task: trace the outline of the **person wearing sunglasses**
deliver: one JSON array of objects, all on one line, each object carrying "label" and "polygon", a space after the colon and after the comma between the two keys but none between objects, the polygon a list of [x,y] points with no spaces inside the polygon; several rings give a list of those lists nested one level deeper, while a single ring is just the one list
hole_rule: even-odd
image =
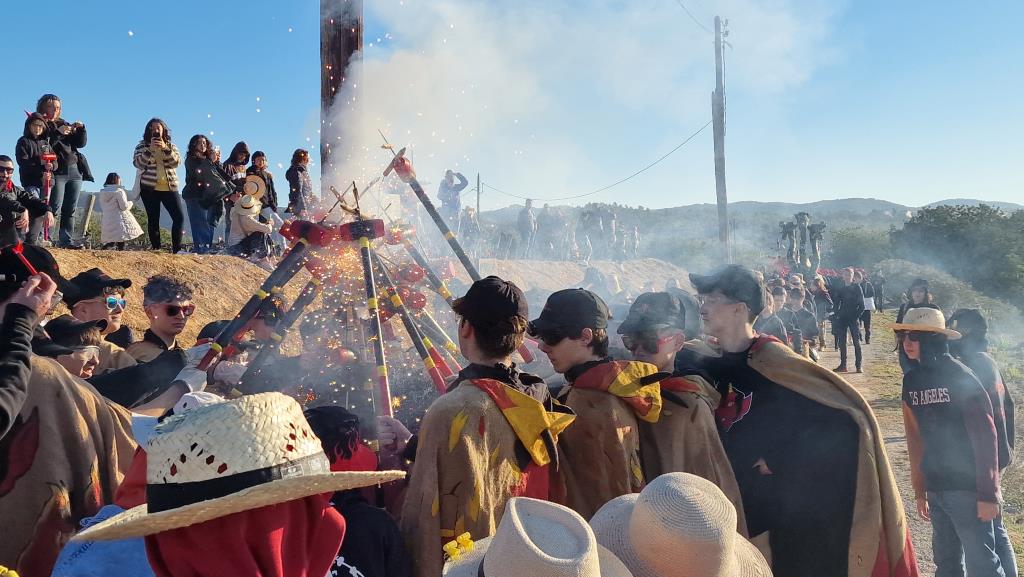
[{"label": "person wearing sunglasses", "polygon": [[0,245],[14,244],[20,241],[30,244],[39,244],[42,240],[43,223],[53,226],[53,215],[48,205],[37,196],[14,184],[14,162],[8,155],[0,155]]},{"label": "person wearing sunglasses", "polygon": [[193,294],[192,288],[175,278],[164,275],[157,275],[148,279],[147,283],[143,289],[143,306],[150,324],[141,341],[132,344],[127,350],[139,363],[150,362],[166,350],[182,350],[176,339],[186,327],[195,310],[195,306],[192,302]]},{"label": "person wearing sunglasses", "polygon": [[657,381],[667,376],[650,363],[635,361],[615,361],[608,355],[609,341],[607,330],[610,313],[604,301],[593,292],[580,288],[555,292],[548,299],[539,317],[531,322],[528,329],[530,335],[540,340],[540,350],[546,354],[555,371],[564,375],[568,384],[559,392],[558,399],[577,414],[576,422],[559,437],[559,462],[557,486],[566,496],[566,505],[589,519],[604,504],[619,496],[639,491],[645,483],[640,460],[638,421],[657,422],[662,408],[661,391]]},{"label": "person wearing sunglasses", "polygon": [[1007,574],[997,552],[994,521],[1000,516],[1001,500],[998,438],[991,400],[973,372],[949,354],[949,342],[961,339],[961,332],[947,328],[942,311],[925,307],[910,309],[900,323],[892,325],[909,359],[915,363],[903,378],[902,399],[912,480],[918,515],[931,522],[936,575],[963,575],[965,566],[967,575],[988,575],[1001,577]]},{"label": "person wearing sunglasses", "polygon": [[638,296],[630,308],[628,315],[617,330],[624,346],[632,355],[634,360],[652,364],[661,372],[673,375],[660,381],[663,404],[660,418],[654,424],[640,420],[639,427],[643,471],[646,479],[650,480],[667,473],[686,472],[710,480],[720,488],[737,510],[738,530],[746,535],[746,525],[738,484],[718,433],[714,412],[722,396],[701,376],[676,371],[676,357],[683,347],[687,336],[684,330],[687,323],[685,306],[676,295],[666,292],[648,292]]},{"label": "person wearing sunglasses", "polygon": [[775,575],[790,577],[846,576],[859,574],[872,566],[878,575],[916,574],[916,561],[909,541],[899,490],[888,462],[882,434],[871,409],[856,390],[835,373],[796,354],[785,344],[755,332],[752,323],[765,307],[768,298],[762,274],[738,265],[728,265],[709,275],[690,274],[690,279],[700,296],[705,332],[714,338],[714,347],[692,340],[685,345],[682,371],[697,371],[716,387],[722,399],[716,411],[720,434],[740,490],[750,538],[767,539]]},{"label": "person wearing sunglasses", "polygon": [[102,332],[106,327],[106,320],[99,320],[86,322],[80,321],[69,315],[63,315],[48,322],[45,330],[51,339],[35,347],[35,353],[53,358],[72,375],[85,379],[90,379],[99,363]]},{"label": "person wearing sunglasses", "polygon": [[96,376],[114,370],[134,366],[137,361],[125,351],[123,337],[128,332],[129,344],[131,339],[130,330],[122,325],[123,314],[128,303],[125,297],[126,290],[132,286],[132,280],[125,278],[112,278],[99,268],[91,268],[69,279],[69,290],[65,290],[64,301],[74,317],[80,321],[87,322],[102,320],[106,321],[106,328],[102,330],[104,338],[100,344],[100,360],[95,372]]}]

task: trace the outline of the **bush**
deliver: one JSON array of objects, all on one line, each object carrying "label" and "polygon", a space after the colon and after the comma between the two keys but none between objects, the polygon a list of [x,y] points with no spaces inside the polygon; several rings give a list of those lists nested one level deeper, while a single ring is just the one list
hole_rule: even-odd
[{"label": "bush", "polygon": [[880,262],[892,257],[889,233],[873,230],[869,230],[862,227],[838,229],[831,236],[831,249],[827,256],[823,258],[830,268],[852,267],[870,269]]}]

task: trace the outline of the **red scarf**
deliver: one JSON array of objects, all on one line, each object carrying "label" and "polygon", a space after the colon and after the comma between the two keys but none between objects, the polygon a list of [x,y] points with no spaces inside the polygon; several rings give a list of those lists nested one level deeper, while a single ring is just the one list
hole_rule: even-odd
[{"label": "red scarf", "polygon": [[345,520],[328,502],[329,494],[308,497],[239,513],[206,522],[145,537],[148,558],[156,577],[321,577],[327,574],[337,555],[345,532]]}]

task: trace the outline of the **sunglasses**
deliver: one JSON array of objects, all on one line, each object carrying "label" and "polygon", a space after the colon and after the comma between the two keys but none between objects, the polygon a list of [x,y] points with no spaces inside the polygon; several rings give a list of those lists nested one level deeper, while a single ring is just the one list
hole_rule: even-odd
[{"label": "sunglasses", "polygon": [[194,304],[180,305],[167,304],[163,305],[165,313],[168,317],[175,317],[182,316],[185,318],[191,317],[194,313],[196,308]]},{"label": "sunglasses", "polygon": [[641,349],[651,354],[656,354],[660,348],[661,345],[671,339],[671,336],[660,337],[656,331],[647,331],[639,333],[624,334],[620,336],[624,347],[631,352]]},{"label": "sunglasses", "polygon": [[14,170],[14,168],[12,167],[8,167],[0,166],[0,173],[4,173],[13,174]]},{"label": "sunglasses", "polygon": [[100,356],[100,350],[98,346],[82,346],[78,347],[71,347],[72,351],[71,356],[77,360],[80,360],[86,362],[93,360],[98,361]]},{"label": "sunglasses", "polygon": [[124,310],[126,307],[126,299],[114,296],[107,296],[105,299],[105,304],[108,310],[114,310],[118,308]]},{"label": "sunglasses", "polygon": [[558,331],[540,331],[535,333],[538,339],[539,339],[545,344],[550,347],[555,347],[568,337],[565,333]]},{"label": "sunglasses", "polygon": [[911,331],[897,331],[897,337],[901,339],[908,340],[913,342],[917,342],[921,341],[924,337],[921,332]]}]

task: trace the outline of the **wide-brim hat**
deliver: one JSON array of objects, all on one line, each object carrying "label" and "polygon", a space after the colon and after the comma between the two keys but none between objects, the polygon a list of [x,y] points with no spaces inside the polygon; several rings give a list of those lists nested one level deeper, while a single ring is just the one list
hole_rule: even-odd
[{"label": "wide-brim hat", "polygon": [[75,534],[74,540],[108,540],[138,537],[181,528],[241,512],[321,494],[375,485],[404,478],[403,471],[331,472],[328,460],[296,401],[280,393],[263,393],[194,409],[183,414],[170,417],[158,426],[147,447],[147,502]]},{"label": "wide-brim hat", "polygon": [[940,310],[928,307],[910,308],[905,314],[902,322],[893,324],[891,329],[898,331],[931,332],[944,335],[951,340],[959,340],[963,335],[958,331],[946,328],[946,319]]},{"label": "wide-brim hat", "polygon": [[248,194],[243,194],[239,200],[237,206],[246,211],[251,212],[255,212],[258,210],[257,205],[259,204],[256,198]]},{"label": "wide-brim hat", "polygon": [[242,191],[244,195],[248,195],[260,200],[266,195],[267,187],[265,180],[261,177],[255,174],[251,174],[246,177]]},{"label": "wide-brim hat", "polygon": [[558,504],[524,497],[510,499],[494,536],[482,539],[473,544],[473,549],[448,562],[443,569],[443,577],[519,577],[523,576],[544,577],[632,577],[632,573],[614,554],[597,543],[592,530],[581,516],[574,511]]},{"label": "wide-brim hat", "polygon": [[736,532],[737,516],[735,509],[718,487],[706,479],[685,473],[670,473],[656,478],[641,493],[621,496],[606,503],[592,518],[591,523],[598,543],[606,547],[619,558],[636,577],[772,577],[770,566],[757,548]]}]

